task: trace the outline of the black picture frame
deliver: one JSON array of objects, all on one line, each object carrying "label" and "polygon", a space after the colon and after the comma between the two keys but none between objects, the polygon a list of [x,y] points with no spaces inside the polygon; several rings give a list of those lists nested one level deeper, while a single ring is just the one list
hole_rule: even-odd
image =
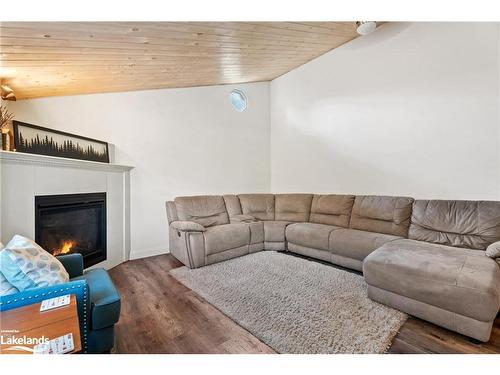
[{"label": "black picture frame", "polygon": [[[13,122],[14,134],[14,147],[17,152],[76,159],[96,162],[109,163],[109,148],[107,142],[102,141],[82,136],[14,120]],[[24,137],[23,135],[23,129],[26,129]],[[53,139],[56,135],[56,141]],[[28,139],[27,133],[30,134]]]}]

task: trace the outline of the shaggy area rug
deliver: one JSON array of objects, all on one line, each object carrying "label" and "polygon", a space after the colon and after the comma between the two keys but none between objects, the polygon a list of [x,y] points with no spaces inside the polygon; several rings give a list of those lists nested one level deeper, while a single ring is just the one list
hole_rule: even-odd
[{"label": "shaggy area rug", "polygon": [[406,319],[406,314],[372,301],[367,297],[366,286],[362,276],[319,263],[272,251],[264,251],[196,269],[182,267],[169,271],[172,276],[191,289],[276,351],[280,353],[383,353],[390,347],[392,340]]}]

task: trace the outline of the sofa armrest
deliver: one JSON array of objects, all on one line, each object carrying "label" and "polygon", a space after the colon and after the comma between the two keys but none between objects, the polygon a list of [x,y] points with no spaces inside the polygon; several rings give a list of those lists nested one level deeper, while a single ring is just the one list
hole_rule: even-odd
[{"label": "sofa armrest", "polygon": [[202,232],[206,231],[205,226],[204,228],[201,224],[191,221],[175,221],[170,224],[171,228],[172,228],[178,231],[187,232]]},{"label": "sofa armrest", "polygon": [[113,325],[118,322],[120,316],[121,302],[120,296],[114,284],[106,270],[102,268],[94,268],[96,269],[86,270],[83,275],[77,278],[77,280],[83,280],[87,283],[89,290],[89,297],[91,305],[91,312],[90,316],[91,320],[91,326],[92,330],[102,329]]},{"label": "sofa armrest", "polygon": [[171,254],[189,268],[197,268],[205,265],[206,258],[205,249],[205,243],[204,236],[205,232],[189,231],[183,231],[175,229],[171,224],[169,231],[169,249]]},{"label": "sofa armrest", "polygon": [[83,259],[82,255],[78,253],[73,253],[75,254],[70,254],[58,256],[57,258],[62,264],[68,273],[70,278],[71,279],[82,275],[84,267],[83,266]]},{"label": "sofa armrest", "polygon": [[230,222],[233,223],[248,223],[257,222],[258,220],[254,217],[250,215],[240,214],[238,215],[236,215],[230,216]]},{"label": "sofa armrest", "polygon": [[496,242],[491,244],[487,247],[486,251],[486,255],[491,258],[496,259],[500,259],[500,241],[498,241]]}]

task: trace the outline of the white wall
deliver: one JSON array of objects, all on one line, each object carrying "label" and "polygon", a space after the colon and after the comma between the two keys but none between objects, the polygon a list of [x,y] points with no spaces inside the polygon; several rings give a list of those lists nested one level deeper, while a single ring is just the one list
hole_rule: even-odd
[{"label": "white wall", "polygon": [[295,191],[370,194],[405,195],[422,198],[473,199],[500,199],[500,128],[498,116],[499,55],[498,24],[450,23],[386,24],[372,34],[352,41],[282,76],[271,83],[271,189],[275,192]]},{"label": "white wall", "polygon": [[[266,192],[270,190],[269,127],[269,83],[257,83],[232,86],[219,86],[74,96],[24,100],[9,104],[10,110],[15,113],[17,120],[105,140],[115,145],[116,163],[134,166],[131,174],[131,257],[139,257],[164,252],[168,249],[168,237],[164,202],[178,195],[207,194],[217,194],[239,192]],[[235,87],[243,89],[248,96],[249,106],[245,112],[239,113],[233,110],[229,103],[228,94]]]}]

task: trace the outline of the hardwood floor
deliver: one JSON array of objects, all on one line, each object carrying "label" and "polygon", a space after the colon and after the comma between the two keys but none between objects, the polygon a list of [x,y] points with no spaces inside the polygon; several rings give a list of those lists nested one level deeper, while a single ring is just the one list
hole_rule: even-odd
[{"label": "hardwood floor", "polygon": [[275,353],[271,349],[201,298],[170,276],[167,271],[183,265],[169,254],[126,262],[110,270],[110,275],[121,295],[122,301],[122,310],[119,323],[115,326],[116,334],[115,352],[121,353]]},{"label": "hardwood floor", "polygon": [[[126,262],[110,270],[110,275],[121,295],[122,301],[122,311],[119,323],[115,326],[116,334],[115,353],[274,353],[274,351],[193,292],[178,282],[168,274],[169,270],[183,265],[169,254]],[[496,320],[491,339],[488,343],[475,344],[465,337],[416,318],[411,318],[403,325],[388,353],[500,353],[500,317]]]}]

